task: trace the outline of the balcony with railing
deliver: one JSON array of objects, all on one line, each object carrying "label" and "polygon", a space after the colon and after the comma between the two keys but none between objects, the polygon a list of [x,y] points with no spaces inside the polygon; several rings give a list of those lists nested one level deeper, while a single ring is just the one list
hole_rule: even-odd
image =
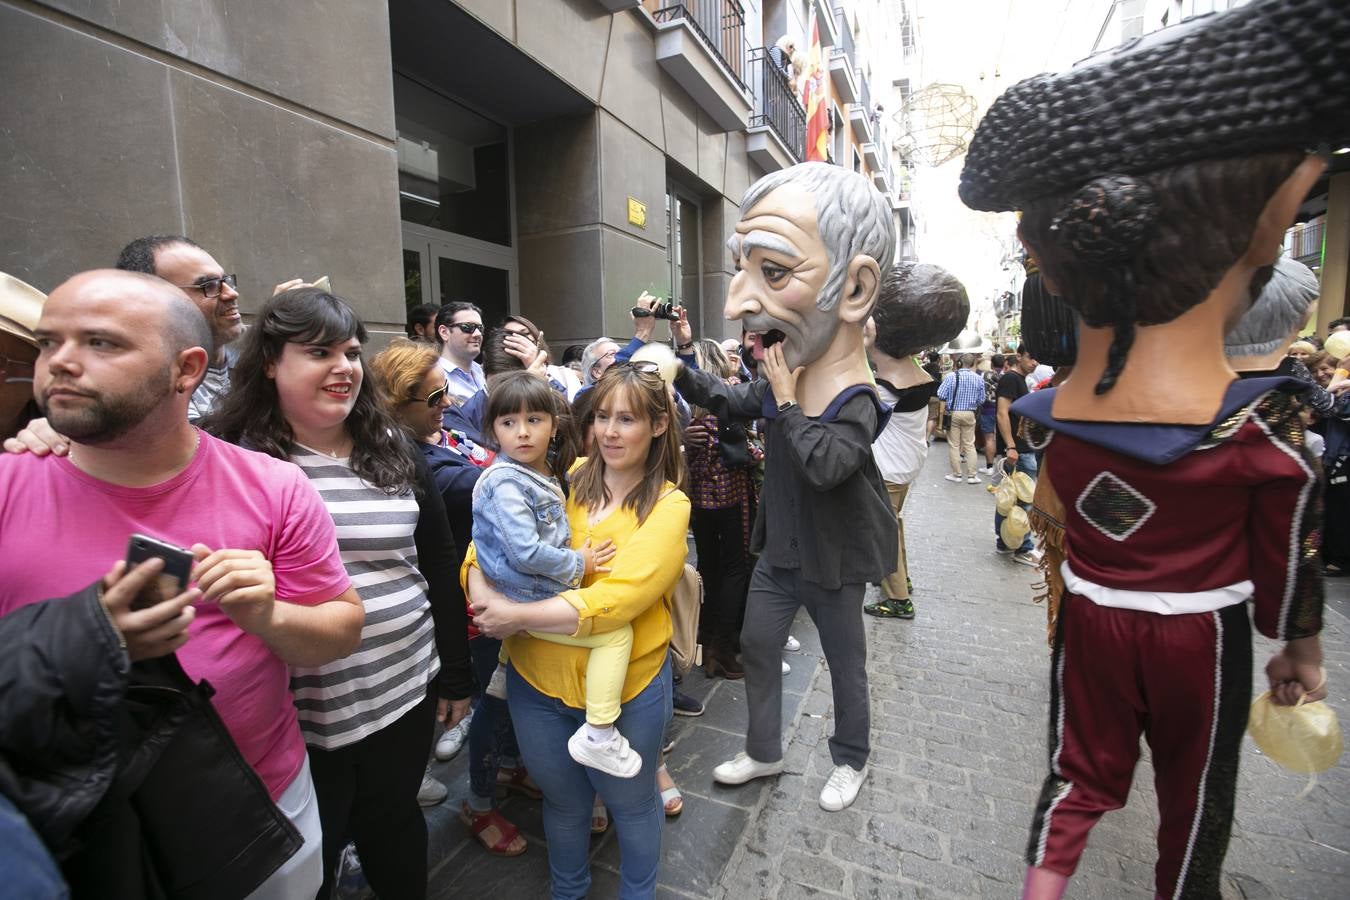
[{"label": "balcony with railing", "polygon": [[831,50],[829,57],[829,70],[836,94],[840,101],[846,103],[853,103],[858,101],[858,86],[856,72],[856,52],[852,32],[843,9],[836,6],[834,16],[840,39]]},{"label": "balcony with railing", "polygon": [[1325,216],[1320,216],[1308,222],[1296,225],[1287,231],[1284,244],[1289,256],[1309,267],[1319,267],[1322,262],[1325,234]]},{"label": "balcony with railing", "polygon": [[856,73],[859,86],[858,102],[850,103],[848,107],[849,120],[856,138],[859,142],[864,144],[872,142],[876,139],[875,121],[868,82],[860,68]]},{"label": "balcony with railing", "polygon": [[744,11],[740,0],[692,0],[680,3],[644,0],[643,4],[656,23],[656,55],[659,64],[700,106],[719,127],[727,131],[744,130],[751,107],[751,95],[746,79],[748,52]]},{"label": "balcony with railing", "polygon": [[804,157],[806,123],[805,112],[790,87],[787,76],[773,61],[768,48],[755,48],[750,51],[748,70],[755,97],[747,138],[747,155],[767,173],[799,163]]}]

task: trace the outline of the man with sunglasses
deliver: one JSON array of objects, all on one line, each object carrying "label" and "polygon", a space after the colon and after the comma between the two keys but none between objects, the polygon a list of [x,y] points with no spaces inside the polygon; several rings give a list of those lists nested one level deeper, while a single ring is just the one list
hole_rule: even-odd
[{"label": "man with sunglasses", "polygon": [[216,347],[205,378],[193,394],[189,404],[189,421],[196,422],[211,412],[230,385],[230,373],[235,357],[229,345],[243,333],[244,328],[239,308],[236,276],[225,272],[222,266],[205,250],[189,238],[179,235],[152,235],[132,240],[120,253],[116,265],[117,269],[155,275],[181,289],[206,317]]},{"label": "man with sunglasses", "polygon": [[451,396],[458,405],[486,387],[484,371],[477,359],[482,348],[484,333],[481,309],[471,302],[456,301],[443,305],[435,318],[435,330],[440,348],[440,364],[449,379]]}]

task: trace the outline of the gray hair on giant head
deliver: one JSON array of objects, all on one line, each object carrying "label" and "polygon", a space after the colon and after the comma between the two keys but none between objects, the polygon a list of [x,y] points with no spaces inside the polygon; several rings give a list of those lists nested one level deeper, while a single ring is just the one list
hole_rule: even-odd
[{"label": "gray hair on giant head", "polygon": [[821,162],[806,162],[768,174],[751,185],[744,196],[739,209],[743,219],[755,206],[773,191],[787,184],[795,184],[812,194],[815,199],[818,231],[829,259],[829,273],[816,304],[820,310],[831,310],[839,300],[850,262],[858,254],[872,256],[884,274],[892,264],[896,242],[894,225],[889,202],[864,176],[841,167]]},{"label": "gray hair on giant head", "polygon": [[1271,277],[1251,307],[1225,339],[1225,354],[1230,357],[1261,356],[1278,350],[1295,328],[1306,322],[1309,309],[1320,293],[1319,279],[1307,266],[1287,256],[1283,256],[1276,261]]}]

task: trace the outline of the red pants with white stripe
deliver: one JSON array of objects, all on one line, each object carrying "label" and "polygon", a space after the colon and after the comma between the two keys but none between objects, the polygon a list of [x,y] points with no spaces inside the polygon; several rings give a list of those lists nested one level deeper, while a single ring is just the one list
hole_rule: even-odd
[{"label": "red pants with white stripe", "polygon": [[1247,719],[1252,683],[1251,628],[1245,603],[1209,613],[1166,615],[1100,606],[1070,592],[1063,599],[1052,661],[1049,743],[1050,768],[1033,821],[1027,856],[1030,865],[1071,876],[1093,826],[1105,811],[1125,806],[1143,735],[1150,745],[1160,812],[1155,890],[1164,897],[1219,897],[1220,871],[1231,829],[1239,750]]}]

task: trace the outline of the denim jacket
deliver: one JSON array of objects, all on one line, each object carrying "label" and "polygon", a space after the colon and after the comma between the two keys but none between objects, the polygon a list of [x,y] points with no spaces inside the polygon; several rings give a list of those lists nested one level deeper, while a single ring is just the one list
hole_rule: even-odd
[{"label": "denim jacket", "polygon": [[580,553],[570,549],[571,533],[565,510],[565,498],[556,479],[540,474],[500,454],[479,478],[473,489],[473,539],[480,569],[496,588],[517,601],[535,601],[554,596],[567,589],[580,587],[584,572],[584,559]]}]

